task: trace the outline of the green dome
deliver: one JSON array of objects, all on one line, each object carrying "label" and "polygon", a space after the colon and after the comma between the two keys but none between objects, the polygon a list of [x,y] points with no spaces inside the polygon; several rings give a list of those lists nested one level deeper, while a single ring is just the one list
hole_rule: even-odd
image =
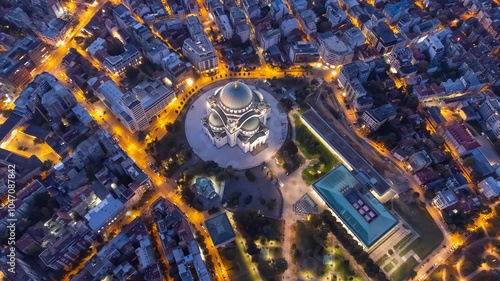
[{"label": "green dome", "polygon": [[250,105],[253,99],[253,94],[250,88],[241,81],[234,81],[236,82],[231,82],[226,85],[221,91],[219,99],[222,104],[226,107],[230,109],[236,110],[245,108]]},{"label": "green dome", "polygon": [[242,130],[247,131],[253,131],[259,128],[260,122],[259,118],[255,117],[253,117],[249,119],[241,126]]}]

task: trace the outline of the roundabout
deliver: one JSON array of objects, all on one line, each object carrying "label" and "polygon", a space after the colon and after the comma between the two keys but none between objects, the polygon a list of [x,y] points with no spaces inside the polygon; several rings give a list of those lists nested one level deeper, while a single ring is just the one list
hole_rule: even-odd
[{"label": "roundabout", "polygon": [[271,158],[280,148],[286,138],[288,126],[286,114],[281,108],[278,101],[269,93],[257,87],[245,84],[244,80],[232,81],[221,87],[215,87],[207,91],[191,105],[186,115],[185,126],[186,137],[195,154],[205,161],[215,161],[221,167],[231,166],[235,169],[248,169],[259,165]]}]

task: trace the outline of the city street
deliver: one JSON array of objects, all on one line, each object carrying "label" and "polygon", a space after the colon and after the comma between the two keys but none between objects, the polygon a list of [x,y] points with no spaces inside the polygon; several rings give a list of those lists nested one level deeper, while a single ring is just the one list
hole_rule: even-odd
[{"label": "city street", "polygon": [[[89,22],[93,16],[107,1],[100,0],[89,6],[87,10],[78,12],[79,22],[76,27],[69,31],[64,40],[59,42],[45,63],[32,72],[33,76],[46,71],[54,75],[73,92],[78,101],[104,129],[112,135],[124,150],[152,180],[158,193],[140,210],[131,211],[122,220],[122,224],[111,227],[106,233],[116,233],[125,225],[145,212],[151,203],[160,196],[167,198],[182,211],[195,230],[206,233],[204,225],[205,215],[184,204],[178,194],[175,182],[158,175],[148,167],[148,163],[153,162],[152,157],[146,155],[147,140],[162,139],[167,133],[165,126],[179,118],[184,107],[192,105],[193,101],[211,88],[223,85],[232,80],[245,79],[250,84],[255,84],[274,77],[283,77],[287,75],[321,78],[325,81],[331,81],[336,74],[335,70],[322,65],[306,70],[298,68],[285,71],[263,64],[254,70],[234,72],[229,70],[228,66],[221,62],[216,77],[203,76],[184,90],[177,93],[177,97],[149,126],[146,141],[139,141],[137,136],[130,133],[116,116],[100,102],[91,104],[83,96],[83,92],[77,89],[61,69],[61,61],[68,52],[70,47],[74,48],[100,70],[105,70],[82,49],[76,45],[73,39]],[[403,163],[398,161],[387,151],[362,136],[354,129],[356,120],[353,111],[346,108],[342,95],[342,91],[333,84],[328,82],[334,93],[334,97],[326,97],[327,103],[318,102],[311,105],[328,118],[322,117],[332,126],[371,164],[389,168],[390,174],[382,174],[395,188],[395,193],[400,193],[410,188],[423,194],[424,190],[416,183],[411,174],[406,171]],[[297,214],[292,206],[306,193],[313,193],[312,189],[303,182],[300,169],[289,175],[270,158],[266,163],[282,183],[284,228],[283,253],[291,267],[284,275],[284,280],[294,280],[299,277],[293,275],[293,266],[291,262],[291,226],[298,220],[305,219],[305,215]],[[417,268],[417,278],[425,278],[436,268],[435,264],[441,264],[452,253],[451,249],[467,239],[464,235],[455,239],[448,231],[446,223],[443,221],[439,210],[427,204],[427,210],[445,236],[444,241],[431,255],[425,266]],[[226,280],[227,274],[223,264],[218,262],[221,258],[216,248],[210,242],[209,254],[213,256],[218,280]],[[345,117],[338,120],[329,113],[329,107],[335,107]],[[201,17],[206,29],[209,28],[208,12],[202,8]],[[119,84],[118,76],[108,75]],[[364,274],[363,269],[357,268],[359,274]],[[138,20],[143,22],[138,16],[134,15]],[[115,4],[121,3],[115,0]],[[169,10],[165,2],[165,8]],[[80,267],[71,273],[76,272]]]}]

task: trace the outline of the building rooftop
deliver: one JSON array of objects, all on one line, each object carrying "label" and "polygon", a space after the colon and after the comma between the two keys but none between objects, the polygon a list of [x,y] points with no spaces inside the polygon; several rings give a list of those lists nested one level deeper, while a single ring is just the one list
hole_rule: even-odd
[{"label": "building rooftop", "polygon": [[304,119],[306,124],[312,128],[317,133],[335,150],[339,153],[342,159],[342,162],[346,162],[355,169],[366,172],[370,175],[370,186],[381,196],[391,189],[391,187],[383,177],[361,156],[333,129],[313,110],[311,109],[302,114],[302,118]]},{"label": "building rooftop", "polygon": [[311,43],[306,41],[300,41],[298,42],[290,47],[290,48],[294,50],[295,53],[315,53],[319,54],[319,52],[317,48]]},{"label": "building rooftop", "polygon": [[215,246],[223,244],[235,238],[235,233],[226,213],[224,213],[205,221],[205,223],[208,232]]},{"label": "building rooftop", "polygon": [[110,193],[105,199],[100,202],[97,206],[92,209],[85,215],[85,219],[87,219],[89,227],[95,230],[99,229],[106,220],[117,213],[123,206],[123,204],[120,200],[113,198]]},{"label": "building rooftop", "polygon": [[321,33],[319,36],[320,41],[322,45],[330,51],[339,54],[344,54],[350,51],[350,49],[336,36],[330,31],[324,33]]},{"label": "building rooftop", "polygon": [[386,46],[396,44],[398,39],[396,37],[394,33],[390,28],[385,22],[383,22],[373,27],[373,31],[376,36],[381,40],[385,47]]},{"label": "building rooftop", "polygon": [[471,136],[464,126],[460,124],[456,124],[450,125],[444,128],[446,129],[455,140],[455,141],[461,145],[467,150],[472,150],[472,149],[480,147],[480,145],[473,136]]},{"label": "building rooftop", "polygon": [[398,222],[370,192],[364,192],[361,183],[342,163],[313,184],[313,188],[349,229],[368,249],[380,240],[384,235],[391,231]]},{"label": "building rooftop", "polygon": [[379,122],[387,119],[391,117],[396,115],[396,111],[395,110],[391,104],[387,104],[382,106],[368,110],[368,111],[372,117],[373,117],[379,121]]}]

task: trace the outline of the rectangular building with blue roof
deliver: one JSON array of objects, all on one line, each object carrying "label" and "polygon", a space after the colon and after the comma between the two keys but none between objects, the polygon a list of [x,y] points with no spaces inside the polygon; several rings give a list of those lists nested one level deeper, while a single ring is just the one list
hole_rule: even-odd
[{"label": "rectangular building with blue roof", "polygon": [[370,192],[370,182],[365,180],[362,174],[355,171],[351,172],[342,164],[335,168],[313,184],[313,188],[325,203],[330,207],[334,214],[343,224],[346,228],[365,248],[370,249],[385,237],[392,233],[398,222],[389,212]]}]

